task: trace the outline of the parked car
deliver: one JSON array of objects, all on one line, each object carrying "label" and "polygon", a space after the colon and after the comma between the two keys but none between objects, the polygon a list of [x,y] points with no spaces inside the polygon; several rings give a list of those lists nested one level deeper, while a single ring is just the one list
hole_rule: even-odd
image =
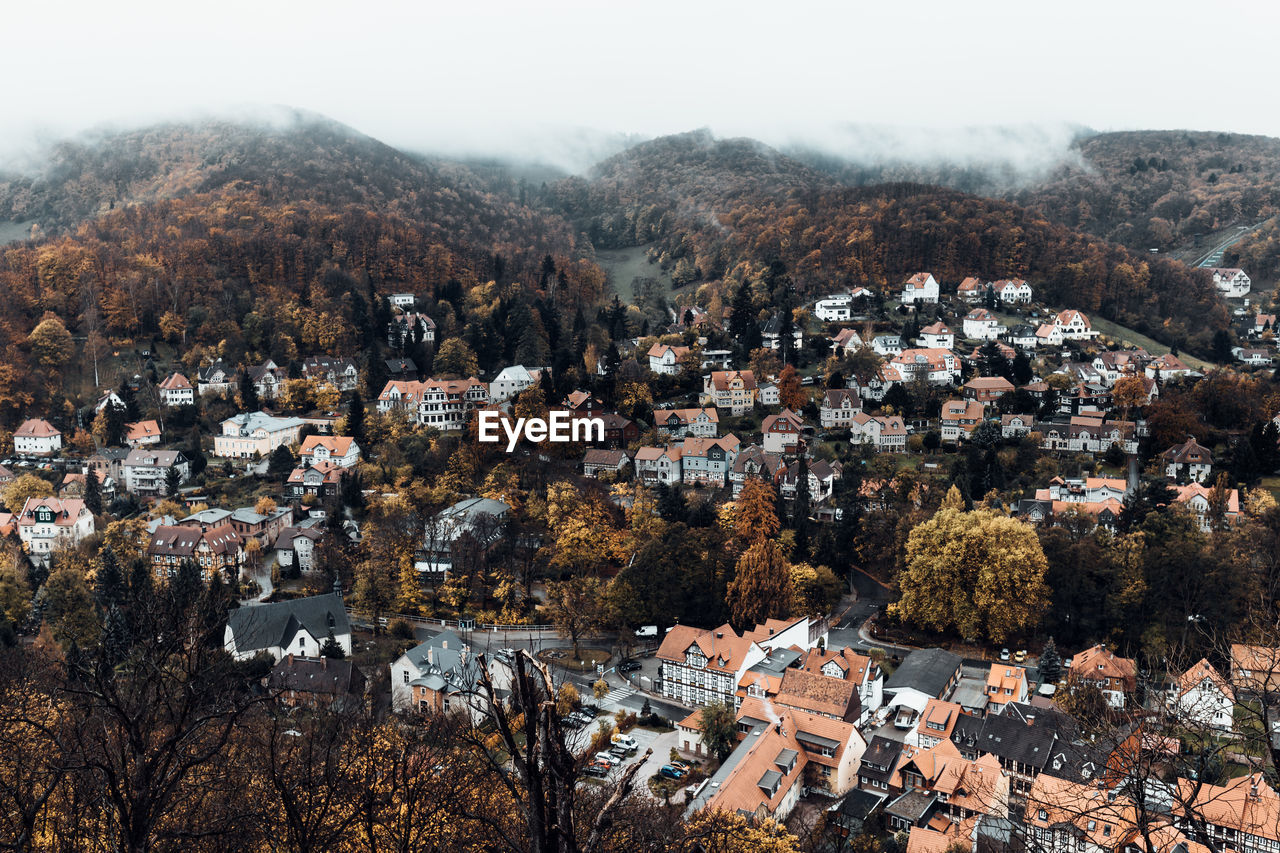
[{"label": "parked car", "polygon": [[614,766],[622,763],[622,760],[618,757],[608,752],[602,752],[595,753],[594,759],[598,762],[604,762],[611,766]]},{"label": "parked car", "polygon": [[999,656],[999,660],[1003,662],[1008,662],[1011,656],[1010,651],[1006,648],[1002,648]]},{"label": "parked car", "polygon": [[571,714],[561,718],[561,722],[564,726],[575,729],[581,728],[584,725],[580,718]]},{"label": "parked car", "polygon": [[628,754],[627,750],[618,746],[614,746],[610,748],[609,753],[617,757],[620,762],[625,762]]},{"label": "parked car", "polygon": [[691,766],[686,762],[678,760],[669,762],[672,766],[687,773],[691,771]]},{"label": "parked car", "polygon": [[683,778],[686,774],[686,772],[670,764],[667,764],[662,767],[660,771],[661,775],[668,778],[679,780]]},{"label": "parked car", "polygon": [[620,733],[614,733],[611,739],[612,744],[628,751],[636,751],[638,748],[638,743],[632,736]]},{"label": "parked car", "polygon": [[1025,663],[1028,657],[1028,652],[1025,650],[1019,650],[1014,653],[1014,661],[1020,663]]},{"label": "parked car", "polygon": [[618,671],[621,673],[628,673],[641,669],[641,665],[635,661],[625,661],[618,665]]},{"label": "parked car", "polygon": [[610,765],[593,762],[584,767],[583,773],[590,776],[600,777],[604,777],[608,775],[611,769]]}]

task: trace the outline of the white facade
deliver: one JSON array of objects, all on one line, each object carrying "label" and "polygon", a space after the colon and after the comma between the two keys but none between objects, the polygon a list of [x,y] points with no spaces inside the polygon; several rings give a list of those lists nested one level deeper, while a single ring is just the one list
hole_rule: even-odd
[{"label": "white facade", "polygon": [[537,380],[534,374],[521,365],[515,365],[503,369],[490,384],[489,395],[492,402],[496,403],[508,400],[534,385]]},{"label": "white facade", "polygon": [[80,499],[28,498],[16,520],[20,540],[29,554],[34,558],[47,561],[48,555],[62,547],[74,547],[95,532],[95,523],[93,515]]},{"label": "white facade", "polygon": [[939,284],[930,273],[918,273],[904,283],[900,301],[904,304],[921,303],[937,303],[939,299]]},{"label": "white facade", "polygon": [[1225,296],[1231,298],[1239,298],[1248,294],[1251,289],[1251,278],[1240,268],[1211,268],[1210,270],[1215,287]]},{"label": "white facade", "polygon": [[848,295],[834,295],[816,302],[813,315],[823,322],[838,322],[850,320],[852,315],[851,305],[852,297]]},{"label": "white facade", "polygon": [[32,419],[23,423],[15,433],[13,437],[15,452],[20,455],[52,455],[62,448],[62,433],[46,421],[38,419]]},{"label": "white facade", "polygon": [[963,321],[963,332],[965,337],[974,340],[997,340],[1005,330],[999,323],[997,318],[985,309],[977,309],[967,314]]}]

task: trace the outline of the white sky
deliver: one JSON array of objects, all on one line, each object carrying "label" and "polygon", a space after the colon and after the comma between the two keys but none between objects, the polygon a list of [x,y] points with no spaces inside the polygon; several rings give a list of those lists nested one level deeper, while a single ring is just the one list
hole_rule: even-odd
[{"label": "white sky", "polygon": [[37,136],[62,135],[110,122],[124,125],[277,103],[320,112],[394,145],[419,150],[537,155],[569,131],[579,133],[656,135],[707,126],[720,135],[751,135],[772,143],[832,139],[831,128],[848,123],[894,126],[920,146],[947,148],[950,128],[997,125],[1055,128],[1081,124],[1098,129],[1175,128],[1280,134],[1273,56],[1280,6],[1267,0],[1058,2],[846,0],[842,2],[715,2],[526,0],[522,2],[437,2],[244,0],[136,2],[18,0],[5,5],[0,26],[6,33],[0,63],[6,85],[0,105],[0,149],[11,153]]}]

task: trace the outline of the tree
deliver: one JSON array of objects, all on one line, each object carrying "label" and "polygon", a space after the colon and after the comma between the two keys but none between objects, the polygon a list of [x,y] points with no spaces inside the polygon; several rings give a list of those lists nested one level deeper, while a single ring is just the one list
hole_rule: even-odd
[{"label": "tree", "polygon": [[447,377],[468,377],[475,376],[479,371],[479,363],[475,353],[462,338],[450,338],[442,343],[435,357],[434,366],[436,372]]},{"label": "tree", "polygon": [[365,425],[366,412],[363,398],[358,389],[353,391],[348,406],[346,422],[346,433],[355,440],[356,444],[363,448],[366,446]]},{"label": "tree", "polygon": [[28,336],[28,343],[37,362],[40,366],[60,375],[67,364],[71,362],[75,350],[71,334],[56,315],[47,314]]},{"label": "tree", "polygon": [[240,405],[243,410],[250,412],[258,410],[260,406],[256,388],[252,378],[247,370],[242,370],[240,374],[239,384],[240,398]]},{"label": "tree", "polygon": [[[4,559],[0,564],[0,610],[11,625],[21,626],[32,608],[32,594],[25,572],[20,569],[16,559]],[[0,552],[0,558],[11,556]]]},{"label": "tree", "polygon": [[103,510],[101,491],[96,471],[91,465],[86,472],[83,498],[86,508],[96,516],[102,514]]},{"label": "tree", "polygon": [[556,695],[556,701],[557,713],[562,716],[566,716],[574,710],[580,701],[580,697],[578,691],[572,682],[566,681],[559,686]]},{"label": "tree", "polygon": [[32,473],[27,473],[18,477],[6,487],[4,494],[4,503],[9,512],[16,514],[20,512],[30,498],[52,497],[54,493],[53,486],[46,480]]},{"label": "tree", "polygon": [[165,494],[171,496],[177,494],[181,481],[181,476],[180,472],[176,466],[170,466],[166,469],[165,476]]},{"label": "tree", "polygon": [[[981,507],[967,513],[952,501],[911,532],[906,545],[905,566],[900,582],[903,593],[899,605],[905,618],[937,630],[956,630],[965,638],[986,637],[994,642],[1002,642],[1013,633],[1034,627],[1048,606],[1049,590],[1044,580],[1048,564],[1034,530],[1025,523]],[[948,498],[960,498],[953,486]]]},{"label": "tree", "polygon": [[732,752],[736,744],[737,730],[737,722],[733,710],[722,702],[713,702],[703,707],[699,715],[699,726],[702,740],[709,750],[722,762]]},{"label": "tree", "polygon": [[779,377],[778,386],[781,404],[785,407],[797,412],[804,406],[807,401],[808,397],[803,388],[800,377],[793,365],[789,364],[783,367]]},{"label": "tree", "polygon": [[422,613],[423,596],[422,581],[420,573],[412,561],[405,560],[401,563],[398,575],[397,595],[395,604],[396,612],[411,615],[416,615]]},{"label": "tree", "polygon": [[788,617],[792,598],[790,566],[776,542],[766,539],[760,539],[750,546],[738,560],[734,578],[728,585],[727,598],[733,622],[744,630],[772,618]]},{"label": "tree", "polygon": [[296,468],[296,461],[293,454],[288,445],[280,443],[272,452],[269,458],[267,473],[273,478],[287,476]]},{"label": "tree", "polygon": [[741,540],[750,543],[774,537],[781,528],[775,505],[775,491],[758,478],[747,478],[735,503],[734,520],[737,535]]},{"label": "tree", "polygon": [[332,627],[328,632],[325,640],[320,649],[320,654],[323,658],[339,660],[344,659],[346,655],[345,651],[341,645],[336,639]]},{"label": "tree", "polygon": [[605,679],[602,677],[592,683],[592,692],[595,699],[600,700],[604,699],[610,691],[609,685]]},{"label": "tree", "polygon": [[581,659],[579,644],[581,637],[601,627],[606,619],[604,583],[599,579],[594,577],[576,577],[566,581],[547,583],[546,611],[551,621],[560,631],[569,635],[575,659]]},{"label": "tree", "polygon": [[1062,660],[1052,636],[1050,636],[1045,644],[1039,660],[1039,672],[1041,683],[1055,684],[1062,678]]},{"label": "tree", "polygon": [[276,501],[269,496],[262,496],[255,502],[254,509],[255,513],[262,516],[269,517],[275,513],[278,507]]}]

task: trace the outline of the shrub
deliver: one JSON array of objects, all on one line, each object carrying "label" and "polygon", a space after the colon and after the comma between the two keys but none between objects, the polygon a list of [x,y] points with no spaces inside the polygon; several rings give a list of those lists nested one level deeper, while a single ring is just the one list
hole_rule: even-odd
[{"label": "shrub", "polygon": [[393,619],[387,626],[388,634],[394,638],[401,639],[411,640],[415,638],[414,630],[411,624],[407,620],[401,619]]}]

